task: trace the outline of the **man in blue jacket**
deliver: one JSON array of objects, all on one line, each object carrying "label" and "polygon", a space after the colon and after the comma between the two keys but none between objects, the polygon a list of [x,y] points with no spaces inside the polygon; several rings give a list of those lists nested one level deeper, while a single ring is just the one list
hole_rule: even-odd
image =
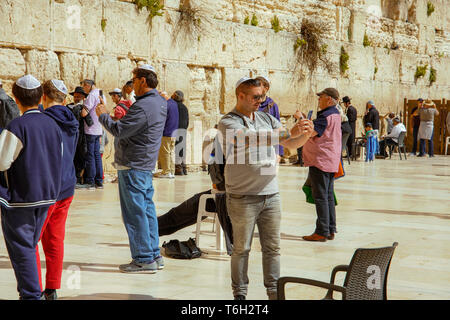
[{"label": "man in blue jacket", "polygon": [[161,166],[162,171],[160,174],[156,174],[155,177],[162,178],[167,178],[171,179],[175,178],[175,146],[177,131],[179,124],[179,119],[178,104],[173,98],[167,100],[167,115],[162,138],[161,145],[158,156],[158,160]]},{"label": "man in blue jacket", "polygon": [[41,289],[36,261],[36,248],[47,213],[49,207],[55,203],[60,194],[62,169],[61,165],[63,156],[61,131],[55,121],[40,111],[38,107],[43,91],[42,87],[38,80],[29,74],[15,81],[12,91],[22,116],[12,120],[6,128],[0,135],[0,174],[6,174],[7,185],[0,185],[0,199],[2,228],[8,253],[16,276],[19,294],[21,299],[41,299]]},{"label": "man in blue jacket", "polygon": [[[79,127],[79,123],[71,110],[65,106],[65,101],[68,91],[63,81],[59,80],[49,80],[43,84],[43,101],[44,113],[50,117],[57,123],[61,130],[63,142],[62,176],[61,183],[61,189],[56,203],[49,208],[46,220],[42,229],[40,238],[45,256],[46,264],[46,282],[44,294],[46,300],[57,300],[56,289],[60,289],[63,266],[64,249],[65,227],[68,212],[74,196],[74,192],[76,181],[75,167],[73,162],[77,146]],[[38,271],[40,275],[40,265],[39,250],[37,245],[36,250]],[[41,286],[42,288],[42,281],[40,278]]]},{"label": "man in blue jacket", "polygon": [[126,273],[154,273],[164,267],[163,259],[160,254],[158,228],[155,206],[152,199],[154,191],[152,180],[152,171],[155,166],[160,146],[167,114],[167,101],[161,97],[156,89],[158,82],[155,70],[152,66],[144,64],[133,70],[133,83],[136,96],[136,101],[123,118],[117,121],[112,120],[104,104],[99,104],[96,110],[100,122],[115,138],[115,148],[114,165],[118,172],[119,192],[123,220],[128,234],[132,260],[129,264],[119,265],[120,271]]}]

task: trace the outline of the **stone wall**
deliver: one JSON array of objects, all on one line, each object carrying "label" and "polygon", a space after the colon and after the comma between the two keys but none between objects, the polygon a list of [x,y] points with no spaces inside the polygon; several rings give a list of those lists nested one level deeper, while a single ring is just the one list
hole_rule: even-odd
[{"label": "stone wall", "polygon": [[[343,95],[349,95],[362,116],[366,100],[373,99],[381,113],[402,111],[404,98],[430,97],[435,99],[450,98],[450,8],[448,0],[430,0],[436,10],[427,16],[427,0],[252,0],[190,0],[191,6],[198,9],[199,27],[187,34],[185,29],[177,27],[180,0],[164,0],[164,14],[153,18],[150,29],[145,10],[138,12],[132,0],[2,0],[0,4],[0,79],[9,93],[14,80],[25,73],[32,73],[41,81],[61,77],[72,90],[83,78],[94,78],[100,88],[107,90],[122,86],[131,76],[131,70],[141,62],[151,63],[157,69],[160,81],[159,88],[170,93],[178,89],[185,92],[187,105],[190,111],[192,134],[203,127],[203,132],[215,125],[223,113],[235,106],[234,83],[243,76],[267,75],[273,81],[269,95],[278,102],[282,114],[288,116],[298,108],[305,112],[316,107],[315,92],[325,87],[336,86]],[[310,76],[301,77],[293,46],[303,19],[318,19],[327,23],[332,30],[325,35],[328,55],[337,68],[330,74],[320,68]],[[349,54],[349,69],[345,75],[339,73],[339,58],[342,45]],[[414,77],[417,66],[428,64],[426,76],[418,79]],[[282,31],[276,33],[272,30],[271,21],[275,15],[279,18]],[[244,24],[245,19],[254,15],[258,18],[258,26]],[[436,82],[429,84],[430,66],[437,70]],[[371,41],[370,46],[363,47],[364,35]]]}]

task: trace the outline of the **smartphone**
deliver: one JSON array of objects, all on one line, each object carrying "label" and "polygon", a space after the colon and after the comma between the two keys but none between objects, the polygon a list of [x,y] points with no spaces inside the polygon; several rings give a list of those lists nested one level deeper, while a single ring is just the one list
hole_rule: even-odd
[{"label": "smartphone", "polygon": [[103,90],[100,89],[99,92],[99,96],[102,97],[103,100]]},{"label": "smartphone", "polygon": [[307,119],[310,120],[311,120],[313,112],[313,110],[311,110],[308,112]]}]

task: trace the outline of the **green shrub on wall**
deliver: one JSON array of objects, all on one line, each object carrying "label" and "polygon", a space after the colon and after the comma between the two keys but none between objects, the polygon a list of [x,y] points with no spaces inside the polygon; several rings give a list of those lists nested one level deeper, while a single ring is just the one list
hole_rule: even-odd
[{"label": "green shrub on wall", "polygon": [[433,4],[429,1],[427,3],[427,16],[429,16],[434,12],[435,8]]},{"label": "green shrub on wall", "polygon": [[255,14],[253,14],[251,21],[251,25],[253,26],[257,26],[258,24],[258,20]]},{"label": "green shrub on wall", "polygon": [[366,33],[364,34],[363,45],[365,47],[370,46],[372,44],[368,37]]},{"label": "green shrub on wall", "polygon": [[431,86],[435,81],[436,83],[437,70],[431,67],[430,72],[429,78],[430,84]]},{"label": "green shrub on wall", "polygon": [[427,64],[424,66],[418,66],[416,67],[415,78],[416,80],[423,77],[424,76],[425,76],[428,65]]},{"label": "green shrub on wall", "polygon": [[342,75],[346,73],[346,72],[349,68],[348,64],[349,56],[344,47],[342,46],[341,45],[340,63],[340,71]]},{"label": "green shrub on wall", "polygon": [[276,15],[272,18],[271,22],[272,26],[272,28],[275,32],[276,33],[282,30],[281,25],[280,27],[280,22],[277,16]]},{"label": "green shrub on wall", "polygon": [[151,27],[151,24],[153,17],[158,16],[162,16],[163,14],[162,10],[164,9],[164,4],[159,0],[134,0],[133,2],[137,7],[138,11],[140,11],[145,8],[146,8],[149,14],[147,21]]}]

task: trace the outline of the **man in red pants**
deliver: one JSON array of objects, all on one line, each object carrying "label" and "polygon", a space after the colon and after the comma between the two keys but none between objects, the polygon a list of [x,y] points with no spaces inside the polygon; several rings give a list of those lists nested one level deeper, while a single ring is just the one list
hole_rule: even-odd
[{"label": "man in red pants", "polygon": [[[49,80],[43,84],[43,104],[45,111],[44,113],[50,117],[57,123],[60,128],[62,133],[63,151],[61,185],[61,190],[56,203],[49,208],[47,216],[42,229],[40,238],[45,255],[46,261],[46,284],[44,294],[46,300],[55,300],[57,296],[55,291],[61,287],[61,280],[63,265],[64,247],[65,227],[68,211],[73,198],[76,181],[75,169],[73,161],[76,149],[78,137],[78,122],[70,109],[66,107],[65,99],[68,92],[66,87],[62,81],[58,80]],[[39,253],[38,245],[36,248],[37,263],[41,288],[43,288],[42,283]]]}]

